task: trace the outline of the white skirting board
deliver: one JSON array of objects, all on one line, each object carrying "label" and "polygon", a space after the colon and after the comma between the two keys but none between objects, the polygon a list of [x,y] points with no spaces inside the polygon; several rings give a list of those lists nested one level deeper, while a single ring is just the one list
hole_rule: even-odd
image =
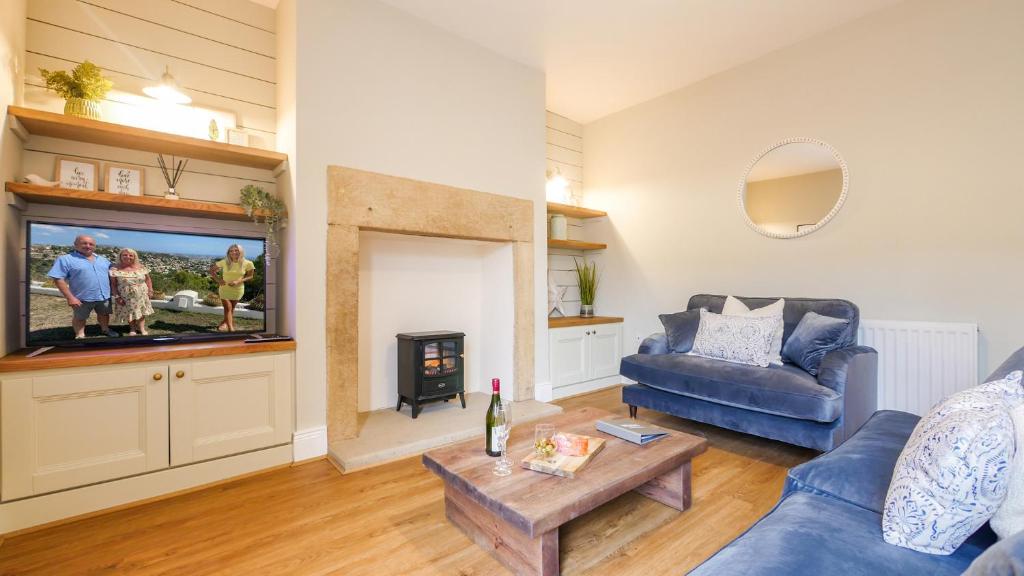
[{"label": "white skirting board", "polygon": [[623,378],[619,375],[614,375],[608,377],[591,380],[553,388],[552,395],[555,400],[619,385],[623,382]]},{"label": "white skirting board", "polygon": [[289,444],[140,475],[0,504],[0,535],[6,533],[107,509],[213,483],[291,462],[292,448]]},{"label": "white skirting board", "polygon": [[293,435],[293,461],[298,462],[327,455],[328,450],[327,429],[326,425],[297,431]]},{"label": "white skirting board", "polygon": [[553,398],[552,386],[550,381],[543,382],[535,383],[535,400],[542,402],[550,402]]}]

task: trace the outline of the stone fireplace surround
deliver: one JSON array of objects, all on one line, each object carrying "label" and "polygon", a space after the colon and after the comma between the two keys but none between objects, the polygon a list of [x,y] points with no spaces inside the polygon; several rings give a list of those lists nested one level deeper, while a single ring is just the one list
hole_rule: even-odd
[{"label": "stone fireplace surround", "polygon": [[533,201],[335,166],[328,167],[327,303],[328,445],[358,436],[358,341],[359,231],[367,231],[511,243],[513,251],[514,309],[513,332],[514,400],[532,399],[534,383],[534,334]]}]

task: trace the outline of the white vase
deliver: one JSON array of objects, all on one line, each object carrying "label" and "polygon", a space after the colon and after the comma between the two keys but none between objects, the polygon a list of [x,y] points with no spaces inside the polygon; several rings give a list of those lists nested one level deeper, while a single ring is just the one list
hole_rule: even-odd
[{"label": "white vase", "polygon": [[553,214],[550,220],[549,235],[551,239],[558,240],[567,240],[567,220],[565,216],[560,214]]}]

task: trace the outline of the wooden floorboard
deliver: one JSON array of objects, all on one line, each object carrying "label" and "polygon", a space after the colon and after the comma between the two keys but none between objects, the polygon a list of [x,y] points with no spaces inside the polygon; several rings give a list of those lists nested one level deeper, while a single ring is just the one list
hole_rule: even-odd
[{"label": "wooden floorboard", "polygon": [[[445,520],[442,481],[423,467],[418,456],[343,476],[326,460],[315,461],[160,501],[10,538],[0,544],[0,575],[39,574],[227,575],[231,574],[384,576],[389,575],[433,575],[492,576],[510,573]],[[786,470],[816,455],[811,451],[643,410],[639,417],[670,428],[703,435],[709,439],[709,450],[693,460],[693,507],[682,513],[632,492],[565,525],[561,534],[562,574],[595,576],[604,574],[647,576],[685,573],[742,532],[772,507],[780,494]],[[626,416],[619,387],[556,402],[566,408],[594,406]]]}]

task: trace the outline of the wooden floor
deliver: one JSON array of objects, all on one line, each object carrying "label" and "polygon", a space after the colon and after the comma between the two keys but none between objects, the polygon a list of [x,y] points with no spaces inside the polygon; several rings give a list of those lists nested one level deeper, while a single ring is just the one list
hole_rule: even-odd
[{"label": "wooden floor", "polygon": [[[208,489],[7,539],[0,546],[0,574],[73,574],[294,575],[333,574],[350,576],[421,575],[501,575],[509,572],[445,521],[442,482],[415,457],[343,476],[327,461],[317,461],[271,472]],[[773,506],[780,493],[786,469],[815,456],[814,452],[642,410],[639,417],[667,427],[704,435],[709,439],[709,450],[694,460],[694,505],[684,514],[635,494],[626,495],[566,525],[561,534],[562,574],[637,576],[685,573],[739,534]],[[627,415],[618,387],[558,402],[567,409],[588,405]]]}]

